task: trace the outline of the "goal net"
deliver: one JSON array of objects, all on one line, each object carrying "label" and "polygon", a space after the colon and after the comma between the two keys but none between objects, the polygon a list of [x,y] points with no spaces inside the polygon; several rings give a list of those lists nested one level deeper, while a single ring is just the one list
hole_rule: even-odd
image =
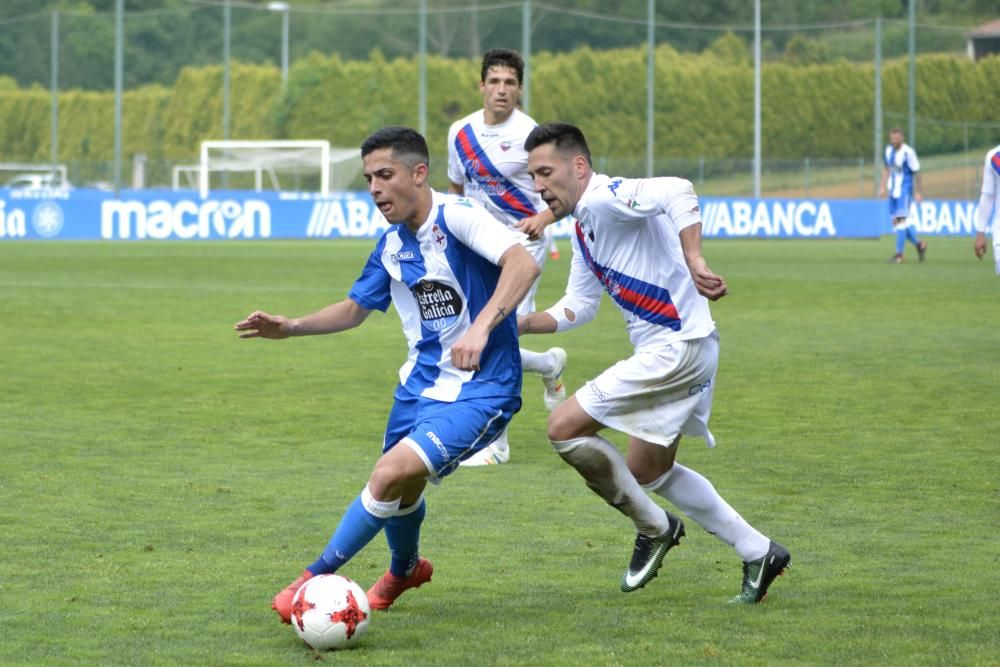
[{"label": "goal net", "polygon": [[0,162],[0,187],[30,187],[63,188],[69,187],[69,182],[67,176],[67,168],[66,164]]},{"label": "goal net", "polygon": [[266,189],[277,191],[318,192],[327,196],[331,190],[345,190],[361,169],[360,151],[356,148],[332,148],[326,140],[273,140],[245,141],[203,141],[198,165],[179,165],[174,168],[173,183],[175,189],[180,189],[185,178],[189,181],[195,168],[200,197],[207,197],[210,191],[222,187],[233,189],[252,189],[258,193]]}]

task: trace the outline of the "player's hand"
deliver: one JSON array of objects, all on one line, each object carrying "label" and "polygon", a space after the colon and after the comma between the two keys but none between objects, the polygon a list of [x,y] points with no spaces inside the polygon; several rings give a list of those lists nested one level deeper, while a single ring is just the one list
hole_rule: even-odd
[{"label": "player's hand", "polygon": [[715,301],[728,294],[728,289],[724,279],[711,271],[703,257],[699,256],[688,261],[689,269],[696,286],[698,292],[710,300]]},{"label": "player's hand", "polygon": [[238,337],[245,338],[261,337],[271,339],[283,339],[290,336],[292,328],[289,320],[285,316],[267,314],[261,311],[254,311],[243,320],[235,324],[235,330],[241,332]]},{"label": "player's hand", "polygon": [[487,343],[489,334],[481,332],[477,327],[473,326],[451,347],[451,359],[452,365],[460,370],[471,371],[480,371],[481,354]]},{"label": "player's hand", "polygon": [[974,249],[976,257],[981,260],[986,252],[986,242],[985,233],[977,232],[976,237],[975,235]]},{"label": "player's hand", "polygon": [[545,229],[547,225],[541,215],[537,214],[522,219],[515,224],[514,228],[527,235],[529,239],[533,241],[542,238]]},{"label": "player's hand", "polygon": [[881,197],[885,197],[887,193],[885,186],[881,186],[879,190],[879,196]]},{"label": "player's hand", "polygon": [[914,201],[917,203],[921,203],[923,200],[923,195],[918,192],[914,194]]}]

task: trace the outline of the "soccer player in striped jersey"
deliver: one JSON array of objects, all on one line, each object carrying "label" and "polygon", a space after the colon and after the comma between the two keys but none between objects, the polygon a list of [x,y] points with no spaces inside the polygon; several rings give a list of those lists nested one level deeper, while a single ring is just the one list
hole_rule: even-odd
[{"label": "soccer player in striped jersey", "polygon": [[[482,108],[452,124],[448,137],[448,161],[449,191],[466,196],[480,203],[495,217],[520,232],[523,246],[542,268],[546,260],[547,246],[544,231],[555,219],[533,188],[527,169],[527,155],[524,149],[524,139],[536,125],[535,121],[517,108],[522,89],[524,63],[518,52],[508,49],[493,49],[483,55],[479,87],[484,100]],[[566,362],[565,351],[557,347],[541,353],[521,348],[523,371],[541,374],[544,387],[543,400],[549,411],[566,398],[562,375]],[[488,449],[465,461],[462,465],[486,465],[509,461],[509,445],[505,431]],[[534,312],[537,279],[518,308],[518,314]]]},{"label": "soccer player in striped jersey", "polygon": [[1000,275],[1000,205],[998,205],[998,195],[1000,195],[1000,145],[988,152],[985,160],[983,178],[976,222],[976,234],[974,244],[974,252],[978,258],[982,259],[986,252],[986,231],[991,228],[996,273]]},{"label": "soccer player in striped jersey", "polygon": [[[580,326],[594,319],[604,291],[620,309],[635,353],[588,382],[550,414],[547,433],[555,451],[585,479],[587,486],[634,522],[637,534],[631,560],[620,582],[622,592],[636,591],[655,577],[665,555],[685,535],[684,522],[652,501],[646,491],[662,496],[709,532],[733,547],[743,562],[742,590],[731,602],[742,604],[758,603],[772,582],[790,563],[789,550],[761,534],[729,506],[705,477],[675,461],[681,435],[703,436],[712,447],[715,442],[708,428],[720,343],[706,299],[718,300],[728,292],[724,279],[711,271],[701,253],[701,220],[698,200],[690,182],[679,178],[623,179],[594,173],[585,136],[573,125],[553,123],[539,126],[528,136],[529,166],[537,190],[557,217],[572,215],[576,218],[570,274],[564,297],[547,310],[518,317],[521,333],[555,333]],[[629,435],[627,458],[599,432],[607,427]]]},{"label": "soccer player in striped jersey", "polygon": [[927,243],[919,240],[913,227],[907,222],[912,202],[920,203],[922,199],[920,166],[916,151],[904,141],[902,129],[893,127],[889,134],[889,143],[884,150],[884,166],[880,190],[881,197],[888,195],[890,216],[896,236],[896,246],[895,253],[890,261],[897,263],[903,262],[905,244],[908,239],[916,248],[920,263],[926,259]]},{"label": "soccer player in striped jersey", "polygon": [[515,309],[541,271],[513,232],[468,199],[436,193],[428,185],[428,151],[424,137],[410,128],[386,127],[367,138],[360,149],[372,199],[391,226],[381,237],[346,299],[294,320],[256,310],[235,326],[241,338],[281,339],[293,336],[334,333],[360,326],[373,310],[386,311],[391,302],[400,316],[410,352],[401,369],[379,459],[362,493],[350,504],[320,557],[272,600],[272,607],[284,622],[290,622],[294,593],[312,576],[336,572],[384,528],[390,551],[390,568],[367,592],[371,608],[386,609],[405,591],[429,581],[434,567],[418,553],[418,539],[425,512],[424,490],[428,480],[436,482],[455,470],[460,461],[487,447],[520,408],[521,376]]}]

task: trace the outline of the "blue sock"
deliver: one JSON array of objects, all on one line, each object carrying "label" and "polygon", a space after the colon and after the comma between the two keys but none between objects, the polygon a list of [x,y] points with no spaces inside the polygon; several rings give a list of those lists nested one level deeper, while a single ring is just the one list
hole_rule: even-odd
[{"label": "blue sock", "polygon": [[366,509],[360,495],[348,508],[320,558],[307,568],[315,575],[333,573],[366,545],[385,525],[388,519],[375,516]]},{"label": "blue sock", "polygon": [[916,246],[919,246],[919,241],[915,232],[912,227],[906,227],[906,238]]},{"label": "blue sock", "polygon": [[896,255],[902,255],[903,253],[905,244],[907,228],[900,228],[896,230]]},{"label": "blue sock", "polygon": [[419,538],[420,530],[426,511],[426,504],[422,496],[416,509],[405,515],[391,517],[384,526],[385,534],[391,552],[390,573],[398,577],[406,577],[417,563],[419,552]]}]

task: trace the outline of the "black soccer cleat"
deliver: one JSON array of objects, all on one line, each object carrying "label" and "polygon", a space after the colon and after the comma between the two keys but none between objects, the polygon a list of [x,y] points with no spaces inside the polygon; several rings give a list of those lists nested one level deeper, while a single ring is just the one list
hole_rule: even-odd
[{"label": "black soccer cleat", "polygon": [[636,537],[633,553],[630,564],[622,578],[620,587],[622,592],[631,592],[643,587],[656,576],[662,564],[663,558],[670,549],[679,543],[681,537],[685,535],[683,520],[666,511],[669,527],[663,535],[656,537],[649,537],[640,533]]},{"label": "black soccer cleat", "polygon": [[917,246],[919,262],[924,262],[926,258],[927,242],[921,241]]},{"label": "black soccer cleat", "polygon": [[742,592],[730,600],[730,604],[755,604],[761,602],[766,595],[769,587],[776,577],[782,574],[786,568],[790,566],[791,557],[789,551],[778,543],[771,541],[767,554],[762,558],[749,562],[743,562],[743,571]]}]

